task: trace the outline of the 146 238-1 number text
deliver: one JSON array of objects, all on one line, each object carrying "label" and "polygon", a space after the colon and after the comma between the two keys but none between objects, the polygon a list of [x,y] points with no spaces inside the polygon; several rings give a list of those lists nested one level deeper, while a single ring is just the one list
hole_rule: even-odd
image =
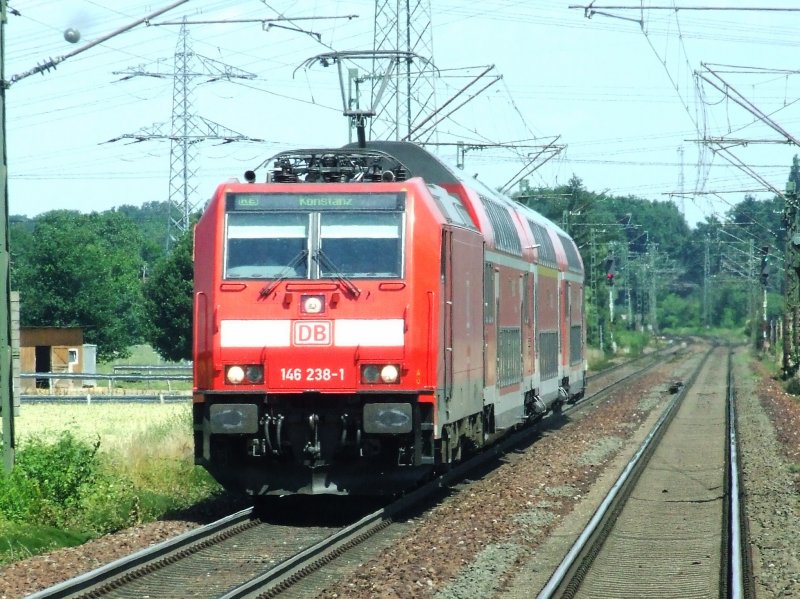
[{"label": "146 238-1 number text", "polygon": [[335,369],[325,368],[280,368],[280,374],[281,380],[288,381],[329,381],[333,380],[344,381],[344,368]]}]

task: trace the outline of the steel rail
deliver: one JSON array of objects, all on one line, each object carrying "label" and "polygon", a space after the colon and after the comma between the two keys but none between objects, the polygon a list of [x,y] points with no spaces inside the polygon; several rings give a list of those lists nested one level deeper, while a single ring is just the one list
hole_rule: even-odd
[{"label": "steel rail", "polygon": [[727,595],[729,599],[743,599],[748,596],[754,596],[746,591],[745,576],[746,569],[743,549],[744,535],[740,498],[739,465],[735,402],[735,389],[730,355],[729,357],[728,386],[727,390],[728,416],[728,448],[727,463],[729,487],[728,491],[728,513],[729,517],[728,530],[729,535],[727,569]]},{"label": "steel rail", "polygon": [[631,490],[653,452],[664,432],[678,410],[689,389],[696,380],[714,348],[706,354],[687,382],[676,395],[661,415],[634,455],[625,467],[604,499],[595,511],[589,522],[569,550],[538,595],[536,599],[551,599],[560,595],[582,565],[603,528],[608,524],[623,499]]},{"label": "steel rail", "polygon": [[652,352],[641,355],[631,360],[613,365],[605,369],[594,372],[586,378],[587,383],[610,374],[625,367],[633,366],[646,360],[657,358],[674,353],[680,350],[680,346],[670,345],[658,349]]},{"label": "steel rail", "polygon": [[204,546],[225,535],[237,527],[248,524],[251,520],[254,508],[250,507],[235,513],[204,526],[192,530],[117,560],[86,573],[30,595],[25,599],[61,599],[78,595],[108,584],[113,580],[132,572],[156,565],[161,560],[166,560],[172,555],[184,550],[189,551],[200,544]]}]

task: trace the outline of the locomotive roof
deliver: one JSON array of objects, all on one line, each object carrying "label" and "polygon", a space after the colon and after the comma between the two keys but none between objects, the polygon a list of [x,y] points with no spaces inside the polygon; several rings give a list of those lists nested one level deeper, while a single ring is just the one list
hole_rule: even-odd
[{"label": "locomotive roof", "polygon": [[[443,162],[438,158],[419,145],[410,142],[394,141],[366,141],[366,148],[381,151],[394,157],[408,169],[411,176],[419,176],[429,182],[437,185],[464,182],[463,178],[459,176]],[[357,148],[359,144],[348,144],[344,148]]]},{"label": "locomotive roof", "polygon": [[363,147],[354,142],[337,149],[329,148],[304,149],[282,152],[265,162],[274,161],[275,169],[267,180],[282,182],[309,181],[327,180],[326,175],[331,181],[350,180],[381,180],[383,174],[382,169],[389,169],[400,181],[412,177],[420,177],[429,184],[443,186],[456,184],[472,189],[481,195],[521,212],[527,219],[569,239],[568,234],[556,224],[532,208],[517,202],[505,194],[492,188],[476,178],[466,177],[458,170],[416,143],[403,141],[367,141]]},{"label": "locomotive roof", "polygon": [[[481,181],[475,178],[466,177],[433,154],[421,146],[411,142],[397,141],[366,141],[366,148],[380,151],[394,157],[408,169],[410,176],[421,176],[426,182],[438,185],[460,183],[468,187],[472,187],[484,195],[500,201],[513,202],[515,209],[520,209],[532,220],[554,230],[558,233],[570,237],[557,224],[542,215],[534,209],[514,201],[503,193],[493,189]],[[343,147],[350,149],[357,149],[359,144],[353,143]]]}]

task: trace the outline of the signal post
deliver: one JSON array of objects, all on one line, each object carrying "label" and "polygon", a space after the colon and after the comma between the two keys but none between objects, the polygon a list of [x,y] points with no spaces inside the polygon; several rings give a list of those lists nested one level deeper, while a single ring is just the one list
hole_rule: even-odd
[{"label": "signal post", "polygon": [[613,324],[614,318],[614,305],[613,290],[615,273],[614,272],[614,266],[615,260],[613,256],[608,256],[604,262],[606,273],[606,281],[608,288],[609,314],[609,324]]},{"label": "signal post", "polygon": [[5,76],[5,32],[7,0],[0,0],[0,151],[2,155],[0,166],[0,217],[3,221],[0,225],[0,303],[0,376],[0,413],[3,422],[2,439],[4,468],[8,471],[13,467],[15,449],[13,390],[12,369],[11,324],[10,269],[10,260],[8,236],[8,200],[6,139],[5,132],[6,115],[5,98],[8,85]]}]

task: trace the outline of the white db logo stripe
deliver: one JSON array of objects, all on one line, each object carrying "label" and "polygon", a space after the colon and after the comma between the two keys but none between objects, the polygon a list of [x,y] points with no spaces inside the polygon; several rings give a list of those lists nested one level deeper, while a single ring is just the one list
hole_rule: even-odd
[{"label": "white db logo stripe", "polygon": [[220,324],[220,347],[290,347],[290,320],[222,320]]},{"label": "white db logo stripe", "polygon": [[326,346],[331,345],[331,321],[297,321],[293,323],[293,345],[317,345]]},{"label": "white db logo stripe", "polygon": [[220,347],[240,347],[244,348],[267,347],[284,348],[293,345],[308,345],[350,347],[402,347],[404,343],[404,319],[343,319],[334,321],[246,320],[222,320],[220,324]]},{"label": "white db logo stripe", "polygon": [[360,320],[337,320],[335,324],[334,339],[334,345],[344,347],[353,347],[357,346],[368,347],[402,347],[404,343],[404,321],[400,319]]}]

